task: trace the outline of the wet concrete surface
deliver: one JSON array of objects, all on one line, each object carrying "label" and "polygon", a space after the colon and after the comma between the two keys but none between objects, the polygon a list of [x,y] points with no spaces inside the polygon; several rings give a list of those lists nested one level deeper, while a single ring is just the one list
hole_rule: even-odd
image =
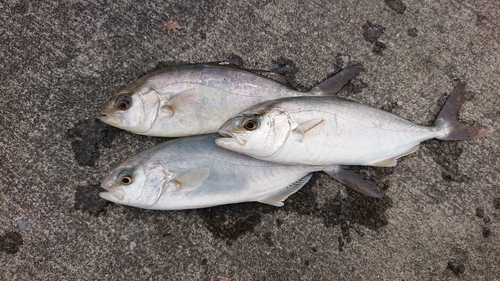
[{"label": "wet concrete surface", "polygon": [[[500,3],[493,1],[471,3],[457,0],[412,2],[406,1],[242,1],[216,3],[209,1],[149,1],[142,5],[131,1],[0,1],[0,86],[2,98],[0,109],[0,280],[227,280],[370,280],[496,280],[500,274],[500,80]],[[482,124],[492,130],[486,138],[468,142],[426,141],[419,151],[400,160],[396,168],[352,167],[365,173],[381,187],[386,195],[383,199],[367,198],[349,190],[323,173],[317,173],[307,185],[287,200],[281,209],[256,202],[185,211],[150,211],[108,203],[98,197],[100,182],[111,169],[130,156],[164,140],[135,135],[100,123],[96,118],[106,99],[141,75],[166,65],[227,60],[246,67],[271,70],[286,76],[294,87],[305,91],[344,67],[360,64],[365,70],[341,91],[340,96],[389,111],[423,126],[432,124],[446,97],[458,83],[465,82],[468,99],[459,116],[467,124]]]}]

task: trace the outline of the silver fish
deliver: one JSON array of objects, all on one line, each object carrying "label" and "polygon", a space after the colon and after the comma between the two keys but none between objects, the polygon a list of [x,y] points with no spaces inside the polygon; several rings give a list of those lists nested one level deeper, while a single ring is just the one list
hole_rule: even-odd
[{"label": "silver fish", "polygon": [[255,201],[276,206],[283,206],[283,202],[286,198],[300,189],[310,178],[312,172],[322,170],[358,191],[371,196],[379,197],[383,195],[372,182],[363,180],[363,176],[341,166],[288,166],[262,161],[220,148],[214,143],[218,135],[203,136],[183,138],[168,141],[148,149],[132,157],[116,168],[104,179],[101,186],[108,191],[99,194],[102,198],[117,203],[146,209],[169,210],[200,208],[226,204]]},{"label": "silver fish", "polygon": [[225,137],[215,140],[219,146],[260,159],[284,164],[305,165],[349,165],[396,166],[398,158],[414,152],[418,149],[420,142],[434,138],[445,140],[469,140],[479,138],[487,134],[488,130],[481,127],[468,127],[458,121],[458,112],[464,100],[465,84],[460,84],[453,90],[443,107],[434,125],[430,127],[419,126],[392,114],[376,108],[350,101],[327,97],[302,97],[286,98],[265,102],[252,107],[229,120],[222,125],[218,132]]},{"label": "silver fish", "polygon": [[299,92],[285,84],[286,78],[277,74],[267,71],[243,69],[234,65],[221,63],[201,64],[176,66],[155,71],[140,78],[109,99],[102,108],[100,120],[110,125],[142,135],[166,137],[178,137],[214,133],[228,119],[244,109],[261,102],[278,98],[294,96],[315,96],[336,94],[349,80],[353,78],[361,71],[361,67],[355,66],[346,69],[306,92]]}]

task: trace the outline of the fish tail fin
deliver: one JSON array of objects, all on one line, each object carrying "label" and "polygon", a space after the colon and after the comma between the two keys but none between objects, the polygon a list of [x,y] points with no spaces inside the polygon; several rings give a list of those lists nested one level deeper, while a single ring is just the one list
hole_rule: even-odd
[{"label": "fish tail fin", "polygon": [[353,170],[346,166],[339,166],[337,165],[332,167],[332,169],[325,169],[324,172],[348,187],[362,194],[372,197],[381,198],[385,196],[376,185],[371,180],[365,179],[365,175],[357,172]]},{"label": "fish tail fin", "polygon": [[363,69],[361,66],[352,66],[342,70],[333,76],[327,79],[310,90],[316,95],[321,96],[332,96],[337,94],[342,88],[344,86],[351,80],[355,78]]},{"label": "fish tail fin", "polygon": [[489,130],[480,126],[471,127],[464,124],[459,121],[459,111],[465,99],[465,83],[461,83],[452,91],[442,108],[435,122],[435,126],[444,134],[436,138],[443,140],[470,140],[482,137],[488,134]]}]

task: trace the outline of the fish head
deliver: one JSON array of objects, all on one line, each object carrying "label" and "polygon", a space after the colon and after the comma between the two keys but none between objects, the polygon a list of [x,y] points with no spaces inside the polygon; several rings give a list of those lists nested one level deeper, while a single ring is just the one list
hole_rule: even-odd
[{"label": "fish head", "polygon": [[153,162],[149,164],[121,165],[112,171],[103,181],[101,185],[106,191],[99,193],[100,197],[107,200],[120,204],[142,208],[149,208],[156,204],[160,198],[163,192],[170,182],[171,174],[160,165]]},{"label": "fish head", "polygon": [[283,145],[290,134],[291,128],[290,118],[286,112],[277,107],[266,107],[252,107],[235,117],[228,120],[219,128],[218,133],[224,137],[216,139],[216,144],[226,149],[244,154],[261,159],[268,157],[276,153]]},{"label": "fish head", "polygon": [[152,127],[157,117],[160,101],[158,93],[151,87],[146,84],[138,86],[136,84],[132,84],[108,100],[104,105],[101,111],[100,120],[105,123],[138,134],[146,134]]}]

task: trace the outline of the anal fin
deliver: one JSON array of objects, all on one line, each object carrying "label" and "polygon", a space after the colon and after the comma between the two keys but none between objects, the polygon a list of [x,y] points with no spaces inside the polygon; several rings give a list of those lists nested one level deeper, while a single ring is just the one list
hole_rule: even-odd
[{"label": "anal fin", "polygon": [[296,192],[308,182],[312,176],[312,174],[308,174],[292,184],[288,186],[284,189],[261,200],[258,200],[258,202],[271,205],[278,207],[282,207],[285,203],[283,201],[289,197],[291,195]]},{"label": "anal fin", "polygon": [[402,153],[397,155],[372,164],[370,164],[370,166],[385,167],[393,167],[397,165],[397,159],[410,154],[413,153],[419,149],[419,145],[417,145]]}]

